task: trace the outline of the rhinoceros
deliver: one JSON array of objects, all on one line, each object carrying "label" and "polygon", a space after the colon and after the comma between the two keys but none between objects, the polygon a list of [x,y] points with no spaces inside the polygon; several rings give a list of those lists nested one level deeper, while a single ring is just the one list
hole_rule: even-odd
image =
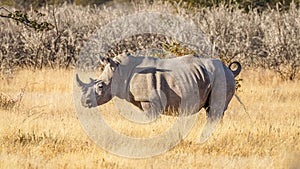
[{"label": "rhinoceros", "polygon": [[[113,58],[108,58],[100,57],[100,62],[104,67],[103,71],[98,79],[91,79],[90,83],[86,83],[82,82],[76,73],[76,80],[78,85],[81,89],[82,94],[81,99],[82,106],[90,108],[99,106],[108,102],[114,97],[126,100],[143,112],[151,119],[156,118],[166,110],[170,109],[183,112],[184,109],[187,115],[197,113],[200,109],[205,108],[207,116],[207,121],[216,121],[222,118],[227,107],[235,92],[235,77],[241,72],[241,64],[238,62],[232,62],[228,67],[218,59],[206,58],[196,55],[188,55],[174,58],[164,59],[149,57],[134,56],[126,54],[122,54]],[[231,69],[232,65],[236,65],[236,70]]]}]

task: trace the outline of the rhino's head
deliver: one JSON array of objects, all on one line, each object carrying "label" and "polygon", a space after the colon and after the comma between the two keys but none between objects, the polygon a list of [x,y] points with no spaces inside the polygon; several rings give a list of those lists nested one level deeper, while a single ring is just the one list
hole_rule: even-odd
[{"label": "rhino's head", "polygon": [[110,58],[106,58],[100,57],[100,62],[104,67],[104,69],[102,73],[99,78],[100,79],[91,79],[90,77],[90,81],[89,83],[85,83],[81,81],[78,75],[79,74],[76,74],[76,78],[77,84],[81,89],[82,93],[81,100],[82,105],[85,107],[96,107],[103,104],[107,102],[112,99],[111,88],[111,84],[113,75],[119,63],[119,62]]}]

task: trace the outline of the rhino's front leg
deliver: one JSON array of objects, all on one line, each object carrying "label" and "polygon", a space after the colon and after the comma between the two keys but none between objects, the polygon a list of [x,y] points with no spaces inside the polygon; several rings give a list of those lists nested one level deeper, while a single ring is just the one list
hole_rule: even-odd
[{"label": "rhino's front leg", "polygon": [[148,95],[146,99],[144,97],[142,101],[140,100],[138,100],[140,103],[142,111],[140,115],[138,116],[142,116],[143,121],[141,122],[144,123],[148,123],[153,121],[157,119],[164,110],[166,106],[166,98],[160,90],[152,90]]},{"label": "rhino's front leg", "polygon": [[141,102],[141,104],[143,111],[144,115],[146,119],[145,119],[146,121],[144,122],[151,122],[157,119],[163,110],[161,106],[160,106],[156,103],[154,102],[149,101],[145,102]]}]

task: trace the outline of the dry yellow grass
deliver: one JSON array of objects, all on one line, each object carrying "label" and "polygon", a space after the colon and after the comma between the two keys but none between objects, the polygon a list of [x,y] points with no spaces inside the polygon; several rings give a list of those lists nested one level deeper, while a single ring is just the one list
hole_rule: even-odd
[{"label": "dry yellow grass", "polygon": [[[0,91],[15,97],[23,87],[28,83],[20,108],[14,108],[6,110],[0,110],[0,168],[294,168],[300,168],[300,152],[300,81],[290,82],[283,82],[271,73],[264,70],[256,71],[244,71],[240,76],[244,81],[238,94],[245,104],[250,117],[246,113],[234,97],[217,132],[204,144],[198,144],[199,133],[205,120],[205,114],[202,110],[198,117],[196,125],[186,139],[169,151],[161,155],[144,159],[129,159],[110,154],[93,143],[83,131],[76,117],[72,94],[74,72],[62,70],[43,70],[34,72],[29,70],[23,70],[9,80],[1,79],[0,84]],[[159,121],[165,125],[149,127],[136,127],[121,119],[115,111],[115,106],[110,102],[101,108],[107,121],[118,131],[135,136],[154,135],[164,131],[173,121],[173,117],[164,117]]]}]

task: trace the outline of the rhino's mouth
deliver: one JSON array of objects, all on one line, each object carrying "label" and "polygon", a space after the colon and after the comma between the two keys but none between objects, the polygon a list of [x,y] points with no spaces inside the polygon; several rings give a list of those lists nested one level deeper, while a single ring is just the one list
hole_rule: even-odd
[{"label": "rhino's mouth", "polygon": [[87,105],[88,108],[92,108],[93,106],[91,103]]},{"label": "rhino's mouth", "polygon": [[81,102],[83,107],[90,108],[96,107],[98,105],[95,103],[96,102],[91,99],[82,98],[82,101]]},{"label": "rhino's mouth", "polygon": [[87,105],[88,108],[93,108],[98,106],[98,104],[94,102],[91,102],[87,103]]},{"label": "rhino's mouth", "polygon": [[81,105],[86,108],[90,108],[97,107],[91,103],[87,104],[83,104]]}]

